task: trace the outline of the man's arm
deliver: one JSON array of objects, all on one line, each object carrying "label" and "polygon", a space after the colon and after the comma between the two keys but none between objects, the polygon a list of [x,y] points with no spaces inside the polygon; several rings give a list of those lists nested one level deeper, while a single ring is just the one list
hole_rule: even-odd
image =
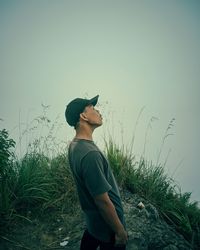
[{"label": "man's arm", "polygon": [[102,216],[106,222],[111,228],[115,233],[115,244],[117,245],[122,244],[126,244],[128,237],[123,225],[122,225],[121,221],[120,221],[115,208],[112,202],[109,197],[107,192],[102,194],[101,194],[94,197],[95,204],[96,204]]}]

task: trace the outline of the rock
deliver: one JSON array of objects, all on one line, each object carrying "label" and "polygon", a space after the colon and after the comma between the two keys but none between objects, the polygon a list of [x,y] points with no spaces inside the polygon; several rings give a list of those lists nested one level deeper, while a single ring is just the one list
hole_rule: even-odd
[{"label": "rock", "polygon": [[132,249],[144,250],[148,250],[148,243],[142,234],[137,234],[129,236],[128,244],[127,245],[127,249],[133,250]]},{"label": "rock", "polygon": [[[133,194],[127,191],[121,191],[122,195],[123,205],[125,214],[127,229],[129,237],[128,245],[127,246],[127,250],[133,250],[137,249],[142,250],[178,250],[188,250],[192,249],[189,243],[179,234],[171,227],[160,217],[158,212],[156,208],[151,204],[140,197],[136,194]],[[139,202],[143,203],[145,207],[141,209],[136,206],[140,203]]]},{"label": "rock", "polygon": [[156,222],[159,218],[159,214],[157,210],[153,205],[149,204],[148,204],[145,209],[147,210],[149,214],[149,218],[155,220]]},{"label": "rock", "polygon": [[64,247],[65,246],[70,242],[68,241],[64,241],[60,243],[60,246]]},{"label": "rock", "polygon": [[141,202],[139,202],[137,206],[137,207],[141,209],[145,208],[145,205]]}]

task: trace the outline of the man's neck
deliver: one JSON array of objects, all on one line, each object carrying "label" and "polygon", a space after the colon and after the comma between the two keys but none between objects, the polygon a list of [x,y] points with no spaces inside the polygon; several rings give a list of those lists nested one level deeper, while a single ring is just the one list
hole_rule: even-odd
[{"label": "man's neck", "polygon": [[76,135],[75,138],[89,140],[93,141],[93,139],[92,135],[93,131],[92,130],[88,130],[82,129],[83,130],[76,131]]},{"label": "man's neck", "polygon": [[91,137],[82,135],[78,135],[76,134],[75,138],[80,139],[88,140],[93,141],[92,135]]}]

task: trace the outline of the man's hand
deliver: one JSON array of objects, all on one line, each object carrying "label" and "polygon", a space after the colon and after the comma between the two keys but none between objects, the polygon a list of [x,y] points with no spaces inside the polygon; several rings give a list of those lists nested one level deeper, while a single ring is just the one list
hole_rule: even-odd
[{"label": "man's hand", "polygon": [[124,229],[116,233],[115,234],[115,243],[116,247],[118,245],[124,245],[126,244],[128,240],[128,236],[126,231]]}]

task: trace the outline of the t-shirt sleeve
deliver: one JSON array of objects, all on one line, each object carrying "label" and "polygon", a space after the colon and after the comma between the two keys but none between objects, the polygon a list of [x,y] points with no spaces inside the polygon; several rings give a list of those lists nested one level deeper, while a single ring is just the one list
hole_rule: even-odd
[{"label": "t-shirt sleeve", "polygon": [[97,195],[102,194],[109,191],[112,187],[108,182],[106,179],[104,171],[103,161],[102,157],[98,151],[91,151],[83,158],[82,163],[82,169],[83,179],[86,186],[90,194],[94,197]]}]

